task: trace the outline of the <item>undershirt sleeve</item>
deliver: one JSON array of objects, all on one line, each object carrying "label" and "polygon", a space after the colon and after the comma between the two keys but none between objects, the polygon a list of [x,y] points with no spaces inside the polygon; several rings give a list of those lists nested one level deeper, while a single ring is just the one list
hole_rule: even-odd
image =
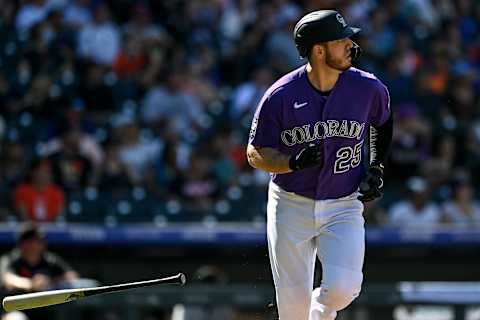
[{"label": "undershirt sleeve", "polygon": [[391,146],[393,131],[393,116],[391,111],[386,122],[379,126],[370,125],[370,163],[372,166],[379,165],[384,165],[387,160],[388,154]]},{"label": "undershirt sleeve", "polygon": [[390,96],[387,87],[379,81],[376,90],[371,113],[370,116],[370,140],[370,165],[384,165],[387,159],[392,140],[393,128],[393,120],[392,111],[390,105]]}]

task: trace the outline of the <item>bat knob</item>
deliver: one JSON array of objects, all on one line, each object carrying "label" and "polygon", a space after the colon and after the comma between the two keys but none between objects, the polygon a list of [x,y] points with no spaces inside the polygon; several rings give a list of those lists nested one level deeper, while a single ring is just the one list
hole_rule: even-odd
[{"label": "bat knob", "polygon": [[180,283],[182,286],[186,284],[187,281],[186,276],[184,273],[180,273],[179,275]]}]

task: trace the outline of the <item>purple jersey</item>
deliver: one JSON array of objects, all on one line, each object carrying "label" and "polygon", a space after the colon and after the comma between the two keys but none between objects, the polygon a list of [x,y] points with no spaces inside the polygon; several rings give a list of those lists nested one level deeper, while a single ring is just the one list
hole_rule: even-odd
[{"label": "purple jersey", "polygon": [[272,174],[272,180],[286,191],[318,200],[340,198],[356,191],[363,176],[362,149],[370,125],[377,126],[381,125],[388,119],[390,111],[388,90],[374,75],[352,67],[340,75],[336,84],[328,96],[323,96],[308,80],[305,65],[278,79],[267,91],[258,105],[252,122],[249,143],[258,148],[265,147],[274,148],[285,154],[295,154],[310,143],[322,143],[324,150],[324,165],[284,174]]}]

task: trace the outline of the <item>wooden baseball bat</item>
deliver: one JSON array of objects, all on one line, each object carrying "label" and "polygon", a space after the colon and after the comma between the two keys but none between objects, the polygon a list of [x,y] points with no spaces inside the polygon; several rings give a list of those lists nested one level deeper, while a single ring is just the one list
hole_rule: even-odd
[{"label": "wooden baseball bat", "polygon": [[106,286],[85,288],[70,289],[54,290],[16,295],[8,296],[4,298],[2,303],[5,310],[9,312],[55,305],[69,302],[96,295],[117,292],[125,290],[148,286],[168,284],[173,284],[184,285],[186,282],[186,276],[182,273],[177,274],[177,275],[169,277],[143,281]]}]

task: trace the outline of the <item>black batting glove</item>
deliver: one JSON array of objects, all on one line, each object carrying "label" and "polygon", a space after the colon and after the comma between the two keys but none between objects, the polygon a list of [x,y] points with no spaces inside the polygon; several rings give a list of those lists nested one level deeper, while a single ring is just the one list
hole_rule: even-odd
[{"label": "black batting glove", "polygon": [[323,157],[322,144],[313,144],[313,143],[299,151],[297,154],[291,156],[289,160],[289,166],[292,171],[296,171],[315,166],[323,165]]},{"label": "black batting glove", "polygon": [[376,166],[371,166],[367,171],[359,186],[359,191],[361,194],[357,199],[363,202],[368,202],[382,197],[383,193],[383,165],[378,165]]}]

